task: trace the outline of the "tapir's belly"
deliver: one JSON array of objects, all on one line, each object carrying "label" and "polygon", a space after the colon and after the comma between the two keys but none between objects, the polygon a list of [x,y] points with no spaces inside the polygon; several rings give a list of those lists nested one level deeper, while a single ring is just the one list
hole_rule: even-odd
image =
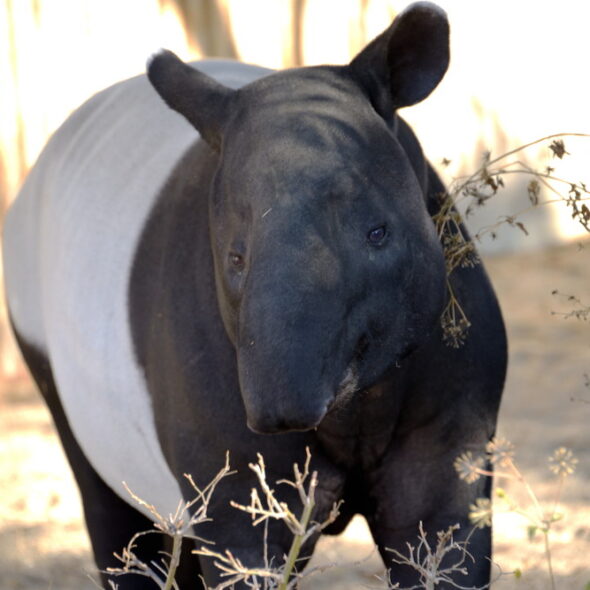
[{"label": "tapir's belly", "polygon": [[[77,440],[98,473],[123,498],[130,499],[121,482],[166,514],[175,510],[181,497],[180,489],[165,460],[157,439],[151,405],[143,375],[135,359],[129,323],[128,300],[129,276],[141,232],[170,172],[190,145],[197,139],[196,131],[178,115],[167,109],[143,75],[110,88],[85,103],[55,134],[38,161],[8,215],[4,231],[4,256],[6,289],[11,317],[21,336],[48,356],[66,414]],[[204,62],[198,67],[234,88],[265,74],[263,69],[225,62]]]}]

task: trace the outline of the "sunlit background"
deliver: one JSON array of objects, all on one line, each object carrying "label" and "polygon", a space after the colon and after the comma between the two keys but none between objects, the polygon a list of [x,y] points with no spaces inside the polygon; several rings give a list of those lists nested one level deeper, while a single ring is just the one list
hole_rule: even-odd
[{"label": "sunlit background", "polygon": [[[275,68],[326,63],[346,63],[373,37],[382,31],[409,2],[395,0],[0,0],[0,216],[4,213],[48,137],[75,108],[95,92],[119,80],[143,72],[147,57],[161,47],[168,47],[187,60],[209,56],[228,57]],[[439,4],[447,10],[451,24],[452,60],[448,75],[427,101],[402,113],[413,125],[427,155],[448,182],[477,168],[485,150],[496,155],[537,138],[560,132],[590,133],[588,98],[588,28],[590,21],[590,3],[573,0],[498,0],[489,3],[478,0],[440,0]],[[499,230],[497,239],[484,241],[479,247],[488,254],[534,250],[579,239],[584,230],[571,218],[571,211],[561,205],[541,209],[524,218],[530,236],[508,227]],[[527,206],[526,183],[513,182],[505,193],[469,221],[474,229]],[[560,164],[559,173],[570,181],[590,181],[588,140],[566,140],[566,148],[573,155]],[[6,325],[5,311],[0,311],[0,376],[15,381],[24,373]],[[545,142],[522,157],[534,167],[557,166]],[[441,165],[443,159],[451,160],[447,167]]]}]

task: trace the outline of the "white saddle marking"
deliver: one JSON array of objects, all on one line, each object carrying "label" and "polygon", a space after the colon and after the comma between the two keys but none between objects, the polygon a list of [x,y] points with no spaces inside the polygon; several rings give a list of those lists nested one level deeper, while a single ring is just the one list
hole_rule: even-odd
[{"label": "white saddle marking", "polygon": [[[195,131],[181,116],[168,109],[143,75],[116,85],[96,95],[76,111],[55,134],[43,152],[7,216],[4,234],[4,259],[7,297],[12,318],[21,336],[47,354],[70,425],[88,460],[114,491],[133,504],[121,482],[126,481],[130,489],[165,515],[174,512],[182,496],[180,489],[167,464],[158,443],[151,404],[144,377],[134,355],[128,315],[128,283],[133,259],[144,225],[168,175],[197,136]],[[195,65],[228,86],[238,87],[266,74],[268,70],[225,61],[208,61]]]}]

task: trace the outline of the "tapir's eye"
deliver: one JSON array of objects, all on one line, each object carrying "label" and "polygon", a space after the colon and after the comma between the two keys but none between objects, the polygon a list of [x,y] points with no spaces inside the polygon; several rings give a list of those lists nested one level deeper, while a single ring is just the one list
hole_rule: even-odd
[{"label": "tapir's eye", "polygon": [[234,252],[230,252],[229,257],[229,262],[232,268],[236,270],[242,270],[244,267],[244,260],[243,256],[239,254]]},{"label": "tapir's eye", "polygon": [[387,229],[386,225],[381,225],[374,228],[368,232],[367,237],[369,244],[376,246],[380,245],[384,242],[387,235]]}]

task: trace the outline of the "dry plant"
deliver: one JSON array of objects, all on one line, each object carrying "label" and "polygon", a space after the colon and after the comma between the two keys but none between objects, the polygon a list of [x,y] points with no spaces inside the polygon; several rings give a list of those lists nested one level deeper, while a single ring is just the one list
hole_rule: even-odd
[{"label": "dry plant", "polygon": [[255,487],[251,492],[251,500],[249,505],[243,505],[231,502],[232,506],[251,515],[253,527],[263,522],[266,526],[270,519],[282,521],[292,534],[293,539],[289,553],[283,557],[283,563],[277,565],[267,557],[267,528],[265,528],[264,550],[264,568],[251,568],[245,565],[229,551],[222,553],[204,546],[193,552],[199,555],[213,558],[216,566],[227,579],[213,590],[224,590],[241,581],[249,588],[263,590],[286,590],[295,588],[301,579],[328,567],[313,568],[303,573],[298,572],[296,566],[303,544],[313,536],[317,535],[327,526],[335,520],[339,513],[339,503],[334,504],[326,520],[320,523],[312,521],[312,516],[315,505],[315,491],[318,485],[317,472],[310,473],[309,469],[311,458],[310,449],[306,447],[306,459],[302,471],[296,463],[293,467],[294,476],[293,480],[278,480],[277,484],[285,484],[294,488],[298,493],[302,508],[301,516],[297,516],[287,504],[278,500],[275,491],[267,481],[265,464],[262,455],[258,454],[258,463],[248,465],[256,475],[262,496]]},{"label": "dry plant", "polygon": [[[460,478],[471,484],[483,476],[509,479],[518,481],[526,491],[530,504],[524,508],[502,488],[495,488],[496,496],[504,502],[508,509],[525,517],[530,522],[527,530],[530,541],[540,531],[543,535],[546,561],[552,589],[555,590],[555,581],[552,565],[550,543],[550,532],[553,524],[564,517],[558,510],[561,495],[566,478],[573,473],[578,461],[571,451],[564,447],[557,448],[549,458],[549,468],[558,478],[557,490],[550,509],[544,509],[533,490],[515,463],[514,458],[514,445],[504,438],[494,438],[488,443],[485,456],[474,457],[471,452],[464,453],[455,460],[455,468]],[[489,498],[479,498],[470,507],[470,521],[477,527],[491,526],[492,517],[492,504]],[[495,466],[494,473],[485,467],[488,462]]]},{"label": "dry plant", "polygon": [[552,295],[559,297],[565,300],[569,305],[573,307],[570,311],[564,312],[551,311],[552,315],[560,316],[566,319],[574,318],[580,320],[586,321],[590,319],[590,305],[583,303],[577,296],[573,295],[564,294],[555,289],[552,291]]},{"label": "dry plant", "polygon": [[[155,506],[146,502],[135,494],[124,484],[127,490],[136,503],[148,510],[154,521],[154,529],[140,532],[134,535],[120,554],[113,554],[123,565],[118,568],[108,568],[106,572],[114,577],[129,574],[137,574],[150,578],[161,590],[178,590],[178,586],[175,580],[176,571],[180,561],[182,538],[190,538],[203,542],[204,540],[194,535],[194,526],[211,520],[207,513],[209,504],[216,487],[222,479],[235,472],[230,471],[229,462],[229,454],[226,454],[226,463],[209,484],[202,489],[197,486],[191,476],[184,474],[197,494],[191,501],[180,501],[174,514],[170,514],[166,517],[159,513]],[[134,552],[138,539],[148,534],[167,534],[172,540],[172,549],[170,554],[164,553],[160,562],[153,561],[148,564],[141,561]],[[117,586],[114,582],[110,581],[111,589],[116,590]]]},{"label": "dry plant", "polygon": [[[327,518],[321,523],[312,520],[315,503],[315,493],[318,483],[317,472],[310,473],[311,452],[306,447],[306,458],[302,471],[296,463],[293,467],[294,480],[280,480],[275,483],[289,485],[297,491],[302,505],[302,511],[299,517],[286,503],[278,500],[275,491],[267,482],[265,462],[262,455],[258,454],[258,463],[248,465],[256,475],[261,492],[252,488],[250,505],[245,506],[231,501],[233,507],[248,513],[252,516],[252,526],[265,523],[263,567],[253,568],[245,565],[228,550],[224,552],[215,551],[204,545],[192,553],[214,559],[214,563],[226,580],[210,590],[223,590],[241,582],[250,588],[260,590],[292,590],[301,579],[331,566],[321,566],[307,570],[304,574],[297,571],[297,564],[304,543],[334,521],[338,515],[340,503],[335,503]],[[228,454],[225,465],[205,488],[200,489],[190,475],[184,474],[197,494],[191,501],[180,501],[176,511],[165,518],[155,507],[136,495],[125,485],[133,500],[151,514],[154,521],[154,529],[135,534],[120,554],[113,554],[123,565],[117,568],[108,568],[106,572],[113,576],[136,574],[149,578],[162,590],[179,590],[174,577],[180,561],[182,538],[190,538],[205,543],[209,542],[194,535],[194,527],[210,520],[207,511],[213,494],[219,482],[225,477],[231,474]],[[283,556],[283,563],[275,564],[268,556],[267,532],[269,519],[282,520],[294,537],[288,555]],[[137,557],[135,551],[139,538],[149,534],[167,534],[172,540],[171,554],[163,553],[161,561],[146,563]],[[118,586],[115,582],[109,581],[112,590],[117,590]]]},{"label": "dry plant", "polygon": [[[438,584],[445,584],[461,590],[481,590],[481,588],[460,586],[453,578],[458,573],[466,576],[468,572],[465,566],[467,561],[474,562],[474,558],[467,549],[473,529],[464,541],[455,541],[454,532],[460,529],[460,524],[450,525],[445,531],[436,532],[437,539],[434,548],[429,543],[421,521],[419,527],[418,542],[416,546],[407,543],[408,556],[396,550],[386,549],[395,556],[391,559],[397,564],[409,566],[416,570],[420,576],[419,584],[402,590],[418,590],[416,589],[434,590]],[[443,560],[452,554],[455,559],[443,566]],[[398,584],[388,586],[393,590],[401,590]]]},{"label": "dry plant", "polygon": [[[261,567],[254,568],[245,564],[228,550],[218,551],[204,545],[192,552],[211,559],[225,580],[210,590],[226,590],[239,583],[254,590],[293,590],[303,578],[332,567],[328,565],[309,569],[304,572],[296,571],[304,542],[318,534],[338,517],[340,504],[334,504],[327,518],[321,523],[312,520],[318,481],[317,472],[310,472],[311,453],[306,447],[306,459],[302,469],[295,463],[293,467],[294,480],[280,480],[275,483],[289,485],[297,491],[302,507],[300,516],[286,503],[279,500],[273,487],[268,483],[264,459],[259,453],[257,463],[248,465],[256,476],[259,489],[252,488],[250,504],[246,505],[231,502],[232,506],[251,515],[253,527],[264,523],[264,561]],[[109,568],[106,572],[112,575],[138,574],[147,577],[163,590],[179,590],[174,577],[179,564],[181,543],[184,537],[208,543],[194,534],[194,526],[210,520],[206,511],[217,484],[231,473],[227,456],[226,465],[202,491],[189,475],[185,475],[198,495],[191,501],[181,501],[175,513],[164,518],[153,506],[129,491],[134,500],[149,511],[154,519],[154,529],[137,533],[117,557],[123,565],[119,568]],[[544,510],[532,489],[514,462],[514,446],[505,439],[495,438],[486,446],[487,456],[474,457],[470,451],[455,459],[455,467],[460,478],[470,484],[485,476],[518,480],[524,487],[530,500],[530,506],[523,508],[500,487],[494,493],[506,503],[508,509],[524,516],[529,520],[528,534],[531,540],[538,531],[543,534],[551,587],[555,590],[549,536],[552,524],[563,517],[558,508],[564,481],[575,469],[577,460],[569,449],[560,447],[549,457],[549,468],[560,480],[551,510]],[[434,590],[440,583],[462,590],[481,590],[472,586],[463,586],[456,581],[456,574],[467,574],[466,563],[475,561],[468,548],[471,536],[476,529],[492,525],[492,502],[487,498],[477,498],[471,506],[469,515],[473,528],[464,541],[455,541],[454,534],[461,527],[456,524],[436,533],[436,543],[432,546],[420,521],[416,546],[407,542],[407,556],[397,550],[388,549],[394,563],[411,567],[419,573],[419,584],[402,590]],[[143,563],[134,553],[138,539],[147,534],[168,534],[173,542],[171,554],[164,554],[160,562]],[[294,537],[288,554],[283,556],[280,564],[268,556],[268,524],[270,520],[282,521]],[[485,467],[490,463],[495,465],[495,474]],[[400,590],[399,585],[390,583],[389,588]],[[111,581],[111,589],[116,590],[118,585]]]},{"label": "dry plant", "polygon": [[[590,189],[582,182],[571,182],[557,176],[554,168],[548,165],[544,170],[536,170],[518,157],[522,152],[543,142],[551,141],[548,147],[553,157],[561,159],[568,154],[563,137],[590,137],[590,135],[578,133],[563,133],[544,137],[518,147],[492,159],[490,152],[484,154],[480,167],[471,175],[456,179],[450,184],[446,192],[440,195],[440,210],[432,217],[444,251],[447,274],[448,303],[441,317],[444,341],[456,349],[463,344],[468,333],[470,322],[452,288],[449,278],[457,267],[471,267],[480,263],[473,241],[480,241],[486,234],[494,238],[499,227],[506,224],[518,229],[528,236],[528,230],[520,219],[522,215],[539,206],[560,202],[571,209],[573,219],[577,220],[586,231],[590,232],[590,209],[586,203],[590,198]],[[527,193],[530,205],[514,214],[501,216],[496,223],[482,228],[470,239],[462,226],[462,219],[456,205],[463,205],[466,218],[478,207],[482,206],[501,191],[505,186],[504,178],[512,175],[531,177],[527,185]],[[551,194],[550,198],[540,199],[543,187]],[[444,160],[442,164],[448,164],[450,160]]]}]

